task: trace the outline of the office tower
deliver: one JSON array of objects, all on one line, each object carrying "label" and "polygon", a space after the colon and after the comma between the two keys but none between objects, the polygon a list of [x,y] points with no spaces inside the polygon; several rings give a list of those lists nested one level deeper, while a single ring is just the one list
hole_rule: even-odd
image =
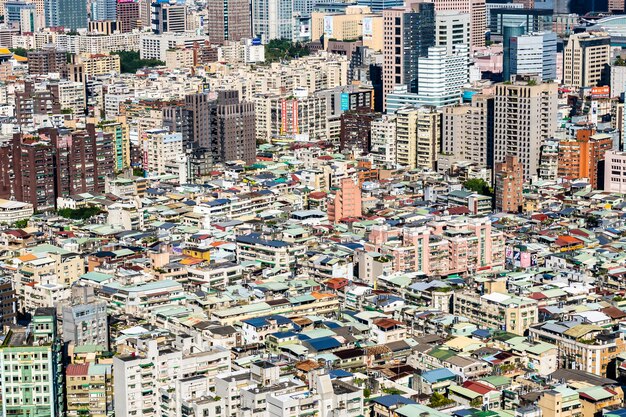
[{"label": "office tower", "polygon": [[524,169],[524,176],[526,180],[537,174],[541,146],[544,140],[552,137],[556,130],[558,87],[557,83],[539,83],[531,77],[518,76],[511,84],[504,83],[496,85],[494,136],[494,157],[496,163],[504,161],[507,155],[517,156]]},{"label": "office tower", "polygon": [[106,302],[97,300],[94,295],[93,287],[87,287],[73,286],[71,290],[72,294],[70,299],[70,303],[62,306],[62,317],[63,341],[67,343],[72,343],[76,346],[93,345],[99,345],[108,350],[109,344],[107,306]]},{"label": "office tower", "polygon": [[494,116],[495,97],[489,95],[475,94],[470,105],[452,106],[443,108],[442,127],[442,152],[456,160],[463,160],[472,162],[481,167],[493,168]]},{"label": "office tower", "polygon": [[331,199],[328,203],[328,218],[330,222],[339,222],[347,218],[359,218],[362,214],[362,196],[360,187],[355,181],[350,178],[345,178],[341,180],[339,188],[331,197]]},{"label": "office tower", "polygon": [[447,52],[445,47],[432,47],[428,49],[428,56],[419,58],[418,87],[418,99],[419,105],[441,107],[460,103],[461,99],[461,88],[469,82],[469,53],[466,45],[455,45],[450,53]]},{"label": "office tower", "polygon": [[2,416],[47,416],[54,417],[63,415],[64,400],[61,345],[57,337],[55,311],[51,308],[40,308],[35,311],[28,327],[14,326],[6,333],[0,348],[0,369],[2,369],[3,382],[0,386]]},{"label": "office tower", "polygon": [[523,202],[523,168],[517,157],[511,155],[507,155],[504,162],[497,163],[496,166],[495,178],[496,210],[511,213],[520,213]]},{"label": "office tower", "polygon": [[[543,33],[534,33],[510,37],[508,48],[509,52],[508,56],[510,60],[509,65],[503,67],[503,81],[509,80],[511,75],[539,75],[543,81],[554,81],[557,77],[556,61],[557,57],[557,37],[555,33],[551,32],[545,32]],[[504,72],[504,69],[508,69],[509,73]]]},{"label": "office tower", "polygon": [[116,21],[116,0],[94,0],[91,4],[91,20],[98,21],[107,20]]},{"label": "office tower", "polygon": [[252,32],[253,36],[260,36],[265,42],[275,39],[281,39],[292,40],[294,27],[293,16],[293,0],[252,0]]},{"label": "office tower", "polygon": [[525,32],[525,27],[522,25],[506,25],[503,29],[503,81],[509,81],[511,76],[511,71],[510,67],[511,61],[511,39],[513,39],[524,34]]},{"label": "office tower", "polygon": [[434,0],[435,10],[436,12],[445,11],[456,11],[470,14],[470,46],[475,47],[485,46],[485,34],[487,29],[486,24],[486,0]]},{"label": "office tower", "polygon": [[400,7],[404,6],[404,0],[357,0],[357,4],[360,6],[365,6],[369,7],[371,11],[375,13],[379,13],[385,9]]},{"label": "office tower", "polygon": [[45,12],[45,22],[47,27],[63,27],[71,30],[75,30],[88,27],[88,19],[87,2],[83,0],[44,0]]},{"label": "office tower", "polygon": [[369,153],[371,141],[371,123],[379,115],[371,110],[371,108],[362,107],[352,111],[345,112],[341,115],[340,146],[341,151],[347,150],[356,152],[354,154],[365,154]]},{"label": "office tower", "polygon": [[119,0],[116,4],[116,14],[120,32],[125,33],[141,27],[141,2],[137,0]]},{"label": "office tower", "polygon": [[604,168],[604,185],[603,190],[614,193],[626,193],[626,181],[623,180],[626,178],[626,152],[623,152],[615,150],[608,150],[605,155],[606,160]]},{"label": "office tower", "polygon": [[29,8],[23,8],[20,12],[20,33],[33,33],[39,30],[42,26],[42,20],[38,18],[35,5],[34,4]]},{"label": "office tower", "polygon": [[0,278],[0,329],[6,325],[14,324],[16,319],[17,304],[17,298],[12,282],[8,279]]},{"label": "office tower", "polygon": [[440,11],[435,13],[435,30],[436,36],[435,40],[436,46],[446,47],[447,53],[452,53],[454,45],[464,45],[469,48],[471,42],[470,37],[470,30],[471,14],[454,11]]},{"label": "office tower", "polygon": [[591,128],[585,128],[576,130],[575,138],[564,139],[559,142],[557,175],[560,178],[568,177],[577,179],[582,178],[588,178],[592,188],[596,189],[603,183],[599,181],[599,173],[604,168],[600,166],[600,162],[605,160],[605,152],[613,148],[613,141],[611,136],[603,134],[596,134],[595,130]]},{"label": "office tower", "polygon": [[211,43],[222,43],[225,41],[239,41],[244,38],[249,38],[251,35],[251,21],[249,0],[211,0],[207,5],[208,12],[206,25],[209,38]]},{"label": "office tower", "polygon": [[28,2],[20,0],[8,0],[4,6],[5,22],[15,27],[19,27],[21,19],[21,11],[25,9],[30,9],[35,10],[35,4]]},{"label": "office tower", "polygon": [[187,19],[187,9],[185,5],[173,4],[168,2],[168,0],[161,0],[151,4],[151,27],[154,34],[162,34],[168,32],[173,32],[177,33],[186,31]]},{"label": "office tower", "polygon": [[505,26],[524,26],[525,33],[551,31],[553,23],[553,11],[542,9],[522,9],[500,8],[492,8],[490,11],[490,25],[489,27],[492,38],[496,38],[503,35]]},{"label": "office tower", "polygon": [[397,163],[410,169],[419,168],[435,169],[436,162],[441,140],[441,113],[433,108],[426,107],[416,108],[407,107],[396,111],[396,151]]},{"label": "office tower", "polygon": [[67,77],[68,73],[67,54],[63,51],[59,51],[52,47],[47,47],[42,49],[28,52],[27,56],[29,64],[28,69],[30,75],[47,75],[51,73],[57,73],[61,74],[61,77]]},{"label": "office tower", "polygon": [[563,84],[575,87],[591,87],[596,86],[601,79],[603,71],[610,62],[611,48],[611,38],[607,33],[601,32],[585,32],[571,35],[568,39],[564,51],[563,78]]},{"label": "office tower", "polygon": [[388,9],[383,11],[384,43],[383,86],[385,98],[397,86],[406,85],[409,92],[417,93],[417,85],[419,57],[427,56],[428,48],[435,45],[435,19],[433,3],[415,3],[404,9]]}]

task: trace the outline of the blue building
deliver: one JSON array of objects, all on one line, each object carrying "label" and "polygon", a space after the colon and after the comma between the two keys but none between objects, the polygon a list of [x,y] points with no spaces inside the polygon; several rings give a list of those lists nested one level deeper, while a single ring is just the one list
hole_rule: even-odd
[{"label": "blue building", "polygon": [[45,14],[45,22],[47,27],[63,27],[71,30],[75,30],[88,27],[88,21],[87,2],[84,0],[44,0]]},{"label": "blue building", "polygon": [[372,12],[380,12],[385,9],[397,7],[402,7],[404,4],[404,0],[358,0],[357,3],[360,6],[369,6]]}]

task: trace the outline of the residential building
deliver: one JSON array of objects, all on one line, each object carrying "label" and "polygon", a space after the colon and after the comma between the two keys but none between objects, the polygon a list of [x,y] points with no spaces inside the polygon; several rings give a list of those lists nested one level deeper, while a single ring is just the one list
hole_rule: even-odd
[{"label": "residential building", "polygon": [[149,176],[158,175],[162,175],[166,173],[166,166],[169,161],[175,160],[183,156],[183,137],[181,133],[169,133],[169,131],[164,129],[153,129],[147,131],[142,139],[142,152],[144,156],[143,164],[143,169]]},{"label": "residential building", "polygon": [[97,345],[108,348],[109,344],[109,338],[107,308],[106,302],[96,300],[94,296],[92,287],[73,287],[71,302],[62,307],[62,319],[63,341],[72,343],[76,346],[93,345]]},{"label": "residential building", "polygon": [[371,111],[371,108],[360,108],[355,111],[347,111],[341,115],[340,150],[351,150],[356,152],[365,154],[369,152],[371,143],[371,126],[372,122],[379,114]]},{"label": "residential building", "polygon": [[29,74],[34,75],[47,75],[51,73],[59,73],[63,77],[67,77],[68,71],[67,57],[66,52],[49,47],[34,51],[29,51],[27,56],[29,64],[28,67]]},{"label": "residential building", "polygon": [[610,192],[622,193],[626,192],[626,153],[614,150],[608,150],[605,154],[604,181],[604,185],[603,189]]},{"label": "residential building", "polygon": [[140,29],[143,25],[140,18],[142,1],[137,0],[118,0],[116,4],[116,19],[119,23],[119,30],[123,33],[131,32],[135,29]]},{"label": "residential building", "polygon": [[236,237],[237,251],[237,260],[240,262],[249,261],[253,261],[260,265],[265,267],[274,268],[278,271],[290,271],[297,261],[297,258],[304,253],[304,246],[283,241],[263,239],[259,234],[250,234]]},{"label": "residential building", "polygon": [[564,49],[563,84],[574,87],[590,87],[597,86],[601,80],[603,72],[607,70],[610,62],[611,46],[611,38],[607,33],[601,32],[585,32],[574,34],[569,37]]},{"label": "residential building", "polygon": [[396,111],[396,157],[397,163],[412,169],[417,167],[433,169],[435,168],[441,140],[441,113],[435,109],[430,107],[422,108],[406,108]]},{"label": "residential building", "polygon": [[328,204],[328,219],[332,222],[339,222],[343,219],[348,218],[359,218],[362,216],[361,197],[361,188],[352,179],[346,178],[341,181],[339,189],[334,194]]},{"label": "residential building", "polygon": [[85,364],[68,364],[65,370],[65,389],[67,400],[67,416],[79,416],[85,413],[95,417],[107,417],[113,413],[113,373],[111,364],[83,363]]},{"label": "residential building", "polygon": [[601,161],[605,161],[605,153],[613,148],[613,141],[610,135],[602,134],[596,134],[593,129],[577,129],[575,139],[566,139],[559,142],[557,175],[562,178],[566,177],[571,178],[588,178],[592,188],[596,189],[603,184],[598,183],[599,179],[604,173],[604,169],[601,165]]},{"label": "residential building", "polygon": [[379,118],[372,121],[371,126],[371,154],[375,165],[380,167],[387,166],[395,166],[396,162],[396,116],[392,115],[384,115]]},{"label": "residential building", "polygon": [[494,127],[494,162],[501,162],[508,154],[517,156],[524,169],[524,178],[528,179],[537,174],[541,145],[544,140],[553,137],[556,127],[558,85],[554,83],[538,83],[530,78],[518,78],[515,82],[508,84],[500,84],[496,85]]},{"label": "residential building", "polygon": [[507,155],[504,162],[497,163],[495,169],[495,196],[496,210],[507,212],[516,213],[520,212],[523,202],[523,168],[517,157],[511,155]]},{"label": "residential building", "polygon": [[7,326],[14,324],[16,320],[17,306],[17,297],[11,281],[2,277],[0,280],[0,325]]}]

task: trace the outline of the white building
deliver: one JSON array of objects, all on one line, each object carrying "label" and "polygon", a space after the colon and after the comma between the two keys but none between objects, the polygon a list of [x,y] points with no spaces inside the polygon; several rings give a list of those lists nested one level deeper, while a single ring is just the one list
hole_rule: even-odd
[{"label": "white building", "polygon": [[169,161],[176,160],[184,156],[183,147],[183,138],[181,133],[171,133],[167,130],[161,129],[152,129],[147,131],[142,141],[143,153],[144,157],[143,166],[149,175],[159,175],[167,173],[166,167]]},{"label": "white building", "polygon": [[556,59],[557,55],[557,37],[555,33],[551,32],[543,32],[517,36],[510,39],[510,75],[538,75],[544,81],[551,81],[557,79]]},{"label": "white building", "polygon": [[168,49],[185,48],[192,49],[195,43],[203,44],[210,39],[206,36],[202,35],[198,35],[194,33],[165,33],[160,35],[148,34],[142,34],[140,40],[140,47],[139,47],[141,59],[156,59],[166,62],[166,53]]},{"label": "white building", "polygon": [[252,0],[252,11],[253,35],[262,37],[265,42],[275,39],[282,39],[293,40],[295,23],[293,16],[293,0]]},{"label": "white building", "polygon": [[470,43],[470,14],[456,11],[438,11],[436,14],[435,45],[438,46],[446,47],[447,53],[452,54],[454,50],[454,45],[464,45],[468,47]]},{"label": "white building", "polygon": [[626,193],[626,152],[623,152],[612,150],[605,152],[605,170],[604,177],[605,175],[604,190],[609,192],[622,193]]},{"label": "white building", "polygon": [[467,46],[463,45],[452,45],[452,53],[448,53],[446,47],[431,47],[428,51],[428,57],[419,58],[418,89],[419,104],[440,107],[461,103],[461,89],[469,80],[469,55]]},{"label": "white building", "polygon": [[33,214],[33,208],[32,204],[23,202],[0,199],[0,223],[10,225],[20,220],[29,219]]},{"label": "white building", "polygon": [[371,128],[371,154],[373,159],[373,163],[379,166],[392,166],[396,164],[396,117],[392,115],[385,115],[380,118],[372,121]]}]

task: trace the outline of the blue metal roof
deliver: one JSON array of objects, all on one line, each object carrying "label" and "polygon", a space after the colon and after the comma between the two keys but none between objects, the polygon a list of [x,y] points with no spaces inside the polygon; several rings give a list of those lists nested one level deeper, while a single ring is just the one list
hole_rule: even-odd
[{"label": "blue metal roof", "polygon": [[353,376],[353,374],[344,370],[340,369],[334,369],[329,371],[329,375],[331,379],[340,378],[345,378]]},{"label": "blue metal roof", "polygon": [[270,240],[262,239],[260,234],[256,233],[252,233],[247,235],[242,236],[238,236],[236,239],[237,242],[252,244],[259,244],[272,247],[285,247],[289,246],[289,243],[283,241],[275,240]]},{"label": "blue metal roof", "polygon": [[382,396],[372,399],[371,401],[379,404],[385,407],[389,408],[399,404],[405,405],[408,404],[416,404],[416,402],[412,400],[401,395],[394,394],[390,395]]},{"label": "blue metal roof", "polygon": [[432,384],[441,381],[455,379],[456,375],[451,371],[447,368],[442,368],[436,369],[430,371],[424,372],[421,376],[423,379]]},{"label": "blue metal roof", "polygon": [[269,315],[271,316],[266,316],[242,320],[242,322],[254,327],[257,328],[265,326],[269,324],[268,320],[274,320],[280,325],[289,324],[293,322],[289,319],[279,315]]},{"label": "blue metal roof", "polygon": [[328,350],[336,348],[343,346],[338,340],[332,337],[320,337],[322,338],[311,339],[304,342],[309,345],[315,350],[319,352],[320,351]]}]

